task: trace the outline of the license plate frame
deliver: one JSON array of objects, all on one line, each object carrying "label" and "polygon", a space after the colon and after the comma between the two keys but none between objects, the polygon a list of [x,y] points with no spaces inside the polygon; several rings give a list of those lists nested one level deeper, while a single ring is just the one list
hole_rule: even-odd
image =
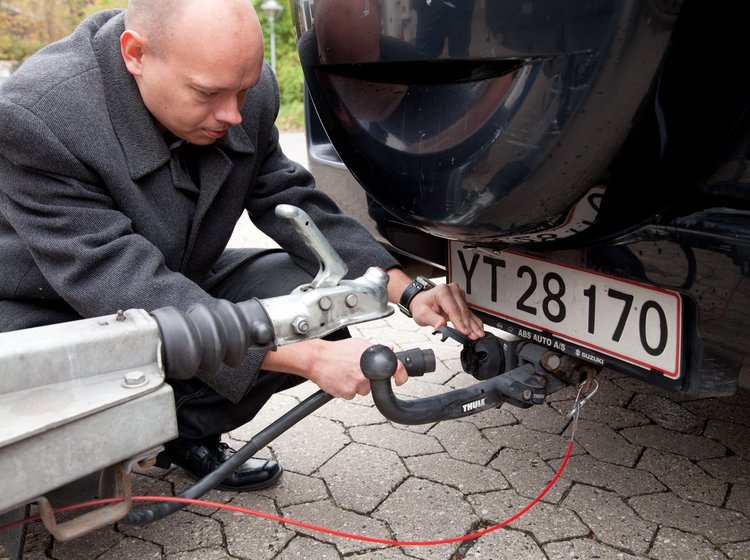
[{"label": "license plate frame", "polygon": [[603,359],[584,351],[588,348],[600,356],[615,358],[649,371],[655,371],[673,380],[681,378],[683,343],[683,309],[681,296],[677,292],[514,251],[489,252],[479,249],[465,247],[463,243],[449,242],[448,282],[456,282],[466,293],[470,308],[519,326],[515,333],[521,337],[536,340],[530,329],[573,343],[567,351],[581,358],[583,348],[584,359],[605,365]]}]

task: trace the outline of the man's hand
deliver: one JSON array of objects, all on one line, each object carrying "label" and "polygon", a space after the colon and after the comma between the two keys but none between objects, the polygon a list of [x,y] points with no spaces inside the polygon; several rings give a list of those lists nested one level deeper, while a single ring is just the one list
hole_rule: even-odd
[{"label": "man's hand", "polygon": [[425,326],[430,325],[436,330],[445,325],[450,321],[458,331],[474,340],[481,338],[484,334],[483,322],[469,310],[463,290],[455,283],[438,285],[428,290],[424,290],[416,295],[412,300],[409,309],[416,323]]},{"label": "man's hand", "polygon": [[[484,334],[483,322],[469,310],[465,294],[461,288],[455,283],[438,285],[428,290],[423,290],[414,297],[409,305],[409,309],[416,323],[423,326],[431,326],[436,330],[450,322],[461,333],[474,340],[481,338]],[[390,278],[388,286],[389,300],[394,303],[398,302],[405,288],[411,283],[411,279],[399,269],[392,269],[387,271]]]},{"label": "man's hand", "polygon": [[[281,347],[277,351],[268,353],[262,365],[263,369],[295,374],[312,381],[328,394],[348,400],[352,399],[357,395],[365,396],[371,391],[369,382],[360,369],[360,359],[363,352],[373,344],[363,339],[351,338],[342,340],[330,341],[315,339]],[[396,385],[401,385],[407,381],[408,375],[403,365],[399,362],[394,378]]]}]

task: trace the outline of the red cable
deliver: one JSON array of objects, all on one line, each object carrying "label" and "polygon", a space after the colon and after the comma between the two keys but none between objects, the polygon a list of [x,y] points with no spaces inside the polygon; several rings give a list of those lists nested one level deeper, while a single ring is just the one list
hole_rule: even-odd
[{"label": "red cable", "polygon": [[[522,516],[544,497],[557,481],[565,469],[573,449],[572,437],[565,455],[559,468],[551,480],[541,492],[528,504],[521,510],[504,521],[485,529],[461,536],[437,540],[419,541],[404,541],[385,539],[347,533],[313,525],[307,523],[237,506],[200,500],[175,497],[147,496],[137,496],[131,498],[133,502],[176,502],[222,509],[260,517],[286,524],[300,527],[323,533],[354,540],[394,546],[430,546],[455,543],[475,539],[497,530],[511,523]],[[122,498],[110,498],[77,504],[55,510],[57,514],[80,509],[123,501]],[[0,532],[34,521],[39,520],[39,516],[35,516],[1,526]]]}]

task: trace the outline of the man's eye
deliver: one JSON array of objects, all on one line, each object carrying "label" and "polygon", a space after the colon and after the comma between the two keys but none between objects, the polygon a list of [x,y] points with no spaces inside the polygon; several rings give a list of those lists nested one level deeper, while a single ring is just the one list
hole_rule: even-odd
[{"label": "man's eye", "polygon": [[211,91],[197,90],[196,90],[201,96],[206,97],[212,97],[216,95],[216,92]]}]

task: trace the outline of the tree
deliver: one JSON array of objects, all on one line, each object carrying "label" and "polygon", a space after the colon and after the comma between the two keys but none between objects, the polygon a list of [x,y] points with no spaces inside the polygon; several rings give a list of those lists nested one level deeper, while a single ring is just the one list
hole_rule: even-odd
[{"label": "tree", "polygon": [[112,7],[123,7],[127,4],[126,0],[0,0],[0,59],[11,60],[23,60],[45,45],[66,36],[87,15],[97,10]]}]

